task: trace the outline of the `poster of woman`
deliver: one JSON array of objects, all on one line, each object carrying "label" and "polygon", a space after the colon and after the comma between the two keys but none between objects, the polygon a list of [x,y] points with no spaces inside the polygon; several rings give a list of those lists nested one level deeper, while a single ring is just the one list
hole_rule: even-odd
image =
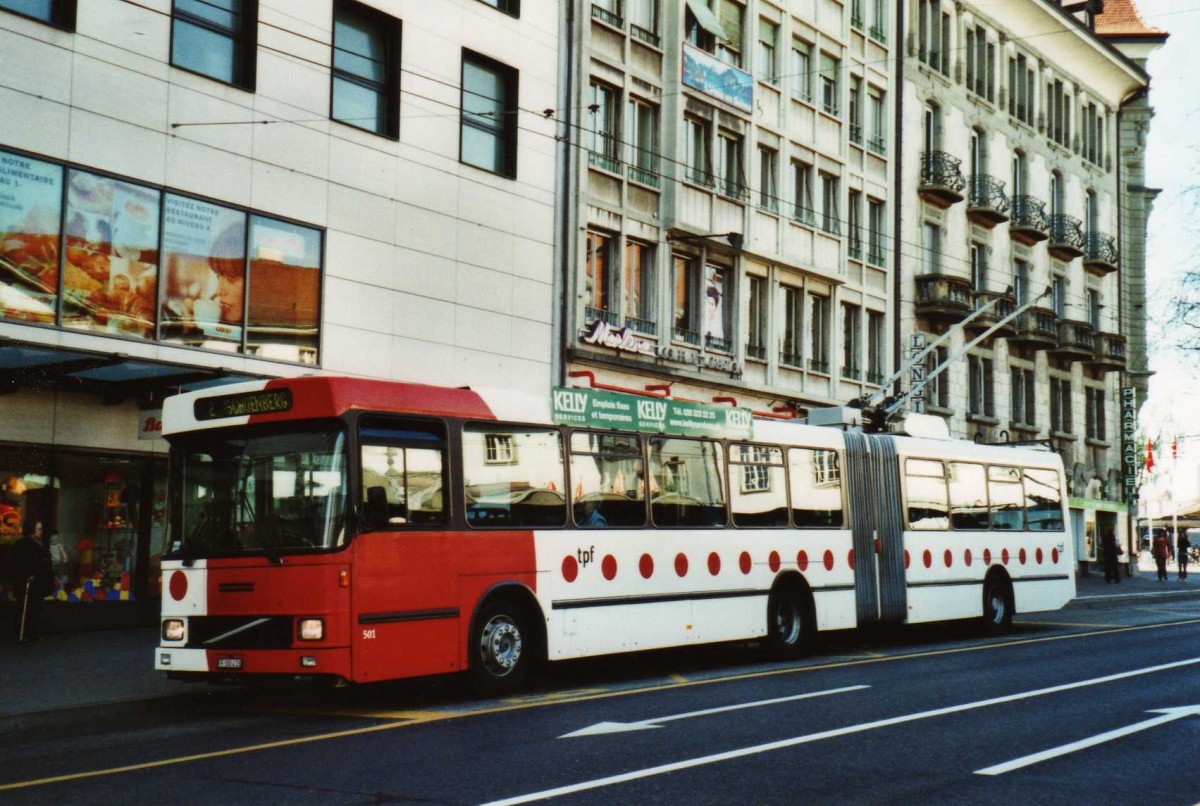
[{"label": "poster of woman", "polygon": [[164,203],[164,239],[165,265],[164,290],[160,311],[163,338],[218,349],[234,350],[241,343],[244,318],[245,258],[246,250],[246,213],[198,200],[167,194]]}]

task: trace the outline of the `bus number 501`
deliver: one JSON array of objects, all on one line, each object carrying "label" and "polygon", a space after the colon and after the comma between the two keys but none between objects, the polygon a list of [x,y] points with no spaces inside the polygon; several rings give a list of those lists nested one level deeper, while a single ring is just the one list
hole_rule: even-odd
[{"label": "bus number 501", "polygon": [[376,629],[362,629],[362,636],[363,640],[371,640],[376,638]]}]

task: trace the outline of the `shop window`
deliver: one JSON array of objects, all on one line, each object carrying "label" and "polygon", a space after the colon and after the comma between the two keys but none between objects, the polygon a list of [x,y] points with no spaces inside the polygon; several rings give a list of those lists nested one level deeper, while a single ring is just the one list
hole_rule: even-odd
[{"label": "shop window", "polygon": [[338,0],[334,7],[332,72],[332,102],[331,117],[340,122],[395,139],[399,137],[399,91],[401,26],[399,20],[351,0]]},{"label": "shop window", "polygon": [[225,83],[253,91],[255,82],[255,66],[257,42],[257,0],[173,0],[171,64]]},{"label": "shop window", "polygon": [[76,15],[76,0],[0,0],[0,9],[8,11],[47,23],[68,30],[74,30]]},{"label": "shop window", "polygon": [[0,263],[6,270],[0,277],[0,318],[54,324],[59,296],[59,251],[64,169],[57,165],[0,151]]}]

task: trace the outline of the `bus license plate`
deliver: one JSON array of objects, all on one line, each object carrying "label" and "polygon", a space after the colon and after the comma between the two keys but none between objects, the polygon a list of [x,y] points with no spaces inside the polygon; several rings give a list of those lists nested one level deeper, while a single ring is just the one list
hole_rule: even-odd
[{"label": "bus license plate", "polygon": [[242,667],[242,658],[230,657],[232,658],[219,658],[217,661],[217,667],[220,669],[225,669],[240,670]]}]

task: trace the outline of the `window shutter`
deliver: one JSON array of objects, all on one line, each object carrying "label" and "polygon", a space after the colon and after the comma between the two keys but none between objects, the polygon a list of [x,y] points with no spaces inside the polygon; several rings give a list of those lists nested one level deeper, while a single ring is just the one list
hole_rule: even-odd
[{"label": "window shutter", "polygon": [[725,39],[730,49],[741,52],[743,48],[742,42],[743,38],[742,22],[743,12],[743,7],[733,0],[722,0],[720,18],[721,25],[725,32]]}]

